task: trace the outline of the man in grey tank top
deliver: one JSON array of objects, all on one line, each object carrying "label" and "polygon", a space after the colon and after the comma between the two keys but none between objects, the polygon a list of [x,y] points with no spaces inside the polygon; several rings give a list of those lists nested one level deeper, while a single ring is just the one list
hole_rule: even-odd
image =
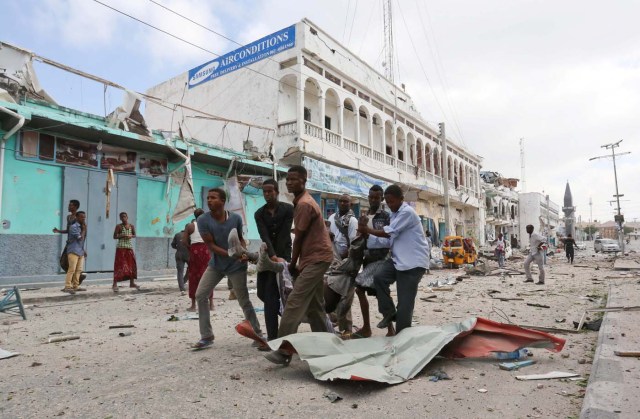
[{"label": "man in grey tank top", "polygon": [[224,210],[226,199],[226,192],[219,188],[210,189],[207,196],[207,204],[210,211],[198,217],[197,221],[200,234],[204,242],[208,246],[212,256],[208,266],[200,281],[196,294],[196,300],[198,308],[201,339],[191,347],[199,349],[213,345],[214,335],[210,319],[208,296],[215,287],[226,275],[229,279],[236,294],[238,302],[244,313],[245,319],[249,321],[258,336],[262,336],[260,325],[253,306],[250,300],[247,287],[247,263],[248,259],[246,254],[229,256],[229,246],[228,241],[229,233],[235,229],[242,245],[246,248],[246,243],[242,235],[242,220],[239,215]]}]

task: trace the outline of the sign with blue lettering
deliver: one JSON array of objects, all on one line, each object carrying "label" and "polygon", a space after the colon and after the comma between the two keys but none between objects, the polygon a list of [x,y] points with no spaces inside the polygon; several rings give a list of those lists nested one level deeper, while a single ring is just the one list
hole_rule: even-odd
[{"label": "sign with blue lettering", "polygon": [[276,32],[244,46],[193,69],[188,72],[188,87],[192,88],[226,74],[291,48],[295,47],[295,24],[289,27]]},{"label": "sign with blue lettering", "polygon": [[391,184],[391,183],[372,177],[359,171],[342,168],[304,156],[302,162],[308,173],[306,188],[313,190],[338,194],[346,193],[352,196],[367,197],[370,189],[374,184],[378,184],[384,189]]}]

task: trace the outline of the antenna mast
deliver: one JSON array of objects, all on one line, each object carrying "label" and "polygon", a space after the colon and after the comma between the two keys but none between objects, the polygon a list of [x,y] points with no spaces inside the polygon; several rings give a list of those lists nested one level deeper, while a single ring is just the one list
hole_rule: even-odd
[{"label": "antenna mast", "polygon": [[385,77],[392,83],[394,83],[394,49],[393,26],[392,7],[391,0],[384,0],[383,4],[384,24],[384,41],[385,63],[383,64],[385,68]]}]

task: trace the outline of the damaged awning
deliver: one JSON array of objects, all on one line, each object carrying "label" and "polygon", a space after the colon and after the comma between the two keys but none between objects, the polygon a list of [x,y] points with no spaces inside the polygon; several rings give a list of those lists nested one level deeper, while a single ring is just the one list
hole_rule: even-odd
[{"label": "damaged awning", "polygon": [[301,333],[270,341],[269,345],[271,349],[293,347],[303,361],[307,362],[314,377],[323,381],[336,379],[373,381],[394,384],[401,383],[410,379],[417,374],[437,355],[453,358],[478,357],[489,357],[495,352],[510,352],[527,347],[544,348],[557,353],[562,350],[565,340],[540,331],[525,329],[514,325],[504,324],[481,318],[470,318],[462,322],[449,324],[442,326],[419,326],[407,328],[394,337],[376,337],[344,341],[335,335],[327,333]]}]

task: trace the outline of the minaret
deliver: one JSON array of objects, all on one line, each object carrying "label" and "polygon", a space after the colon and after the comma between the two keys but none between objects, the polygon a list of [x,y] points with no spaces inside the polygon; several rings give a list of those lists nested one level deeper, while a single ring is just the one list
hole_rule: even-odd
[{"label": "minaret", "polygon": [[565,216],[564,218],[565,224],[565,234],[571,234],[575,239],[575,209],[576,209],[573,205],[573,200],[569,184],[567,181],[564,197],[564,205],[562,209]]}]

